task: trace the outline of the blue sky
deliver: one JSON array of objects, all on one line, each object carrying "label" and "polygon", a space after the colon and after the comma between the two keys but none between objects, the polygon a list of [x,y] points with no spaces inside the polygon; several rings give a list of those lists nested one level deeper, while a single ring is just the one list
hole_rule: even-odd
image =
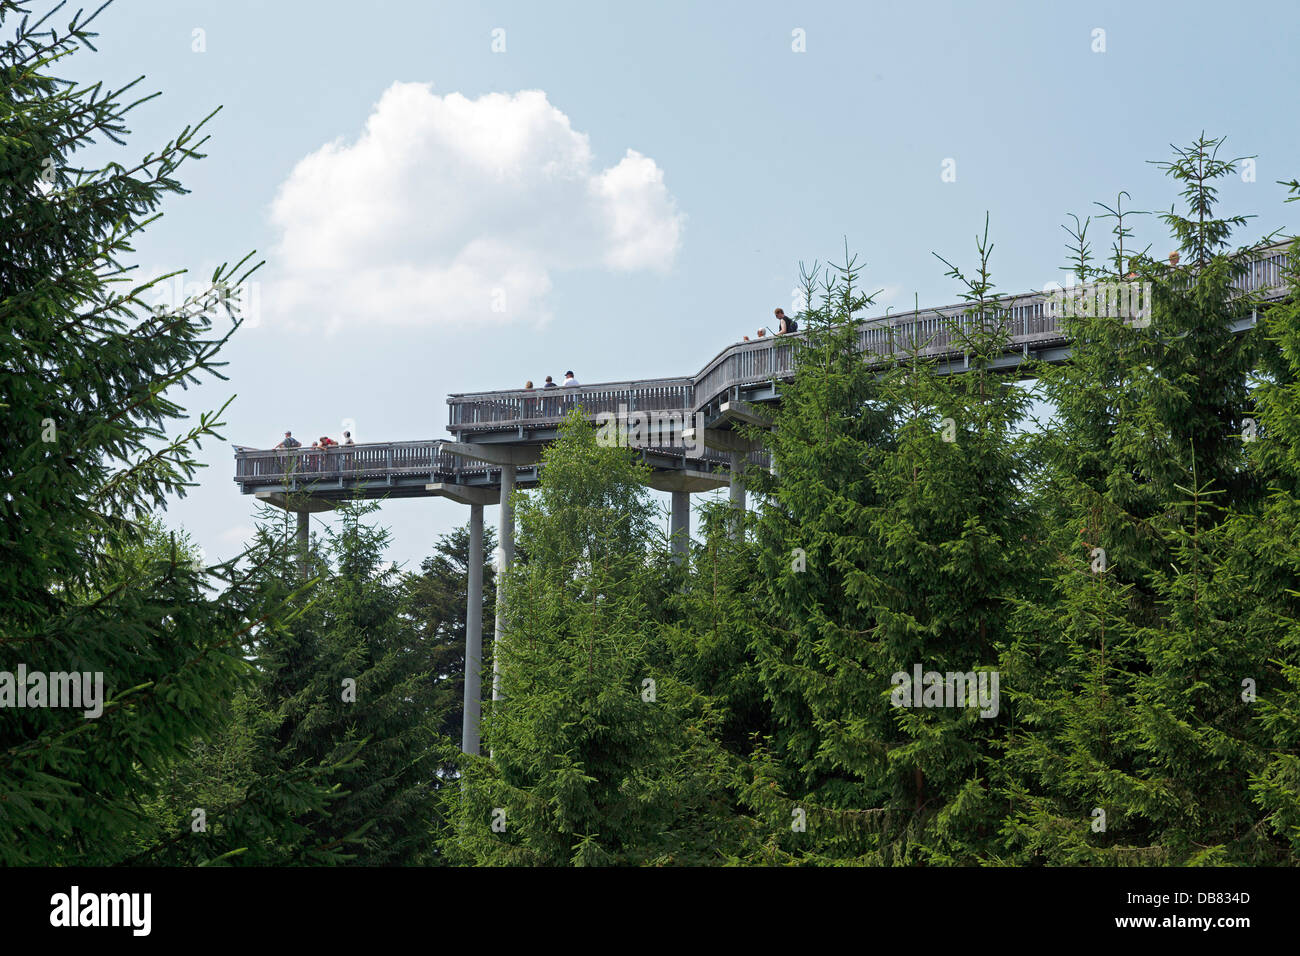
[{"label": "blue sky", "polygon": [[[957,293],[932,251],[967,266],[986,211],[990,214],[995,282],[1007,292],[1061,280],[1067,214],[1088,215],[1125,188],[1135,209],[1168,210],[1176,189],[1150,164],[1201,133],[1227,136],[1228,155],[1258,155],[1254,180],[1224,183],[1224,209],[1257,216],[1242,241],[1279,227],[1294,233],[1299,211],[1274,181],[1300,176],[1300,130],[1292,120],[1300,85],[1293,54],[1300,14],[1292,2],[1259,2],[1240,9],[1207,3],[490,3],[119,0],[100,17],[99,53],[78,54],[72,75],[120,84],[139,75],[164,95],[134,112],[127,155],[143,155],[220,104],[205,159],[182,168],[189,195],[167,201],[165,216],[136,245],[142,269],[204,271],[256,248],[264,258],[257,326],[240,330],[226,353],[228,379],[185,394],[189,409],[214,408],[235,394],[224,433],[231,443],[269,447],[287,427],[307,440],[355,421],[359,441],[446,437],[447,393],[513,387],[573,368],[583,383],[692,373],[791,301],[799,262],[838,257],[846,236],[883,308],[952,303]],[[235,554],[252,530],[253,499],[237,494],[229,443],[207,443],[199,486],[165,518],[189,530],[211,559]],[[439,498],[385,503],[381,520],[394,531],[393,558],[414,567],[440,534],[467,520],[466,508]],[[1136,237],[1161,255],[1174,247],[1156,217],[1143,217]],[[1105,224],[1094,221],[1095,248],[1108,248]],[[945,160],[955,161],[955,181],[943,181]]]}]

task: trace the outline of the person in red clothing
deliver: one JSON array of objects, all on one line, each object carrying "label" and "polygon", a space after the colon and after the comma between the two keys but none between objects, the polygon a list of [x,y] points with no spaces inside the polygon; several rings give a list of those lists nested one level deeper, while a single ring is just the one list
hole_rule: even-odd
[{"label": "person in red clothing", "polygon": [[318,440],[312,447],[319,450],[322,453],[315,457],[316,470],[323,471],[328,470],[328,452],[333,447],[337,447],[337,442],[331,439],[327,436],[321,436]]}]

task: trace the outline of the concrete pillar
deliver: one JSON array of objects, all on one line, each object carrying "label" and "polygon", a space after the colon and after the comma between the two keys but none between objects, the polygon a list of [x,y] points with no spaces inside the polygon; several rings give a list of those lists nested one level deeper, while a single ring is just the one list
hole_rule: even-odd
[{"label": "concrete pillar", "polygon": [[496,609],[493,654],[493,701],[499,700],[501,696],[500,687],[501,662],[499,649],[501,636],[503,632],[503,613],[505,598],[504,578],[513,561],[514,553],[514,521],[511,497],[514,491],[516,473],[514,465],[503,465],[501,475],[501,492],[498,536],[499,548],[499,559],[497,567]]},{"label": "concrete pillar", "polygon": [[470,504],[470,537],[468,555],[468,589],[466,617],[465,677],[463,703],[462,752],[478,756],[480,744],[482,629],[483,596],[482,591],[483,563],[483,504]]},{"label": "concrete pillar", "polygon": [[296,512],[297,524],[296,533],[299,568],[301,577],[305,579],[308,573],[309,525],[309,514],[305,511]]},{"label": "concrete pillar", "polygon": [[[743,471],[747,461],[747,455],[741,452],[733,451],[731,455],[730,496],[730,502],[733,507],[742,512],[746,509],[746,493],[743,478]],[[736,525],[736,535],[740,534],[741,525],[739,520]]]},{"label": "concrete pillar", "polygon": [[681,564],[688,560],[690,536],[690,493],[686,491],[671,491],[671,514],[670,531],[671,547],[676,563]]}]

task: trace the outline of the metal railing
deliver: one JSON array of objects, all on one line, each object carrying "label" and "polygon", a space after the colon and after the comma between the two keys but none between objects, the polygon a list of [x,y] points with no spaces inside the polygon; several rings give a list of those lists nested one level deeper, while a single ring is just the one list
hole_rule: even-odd
[{"label": "metal railing", "polygon": [[590,420],[603,413],[617,414],[624,409],[628,411],[690,411],[693,405],[693,388],[691,378],[667,378],[632,382],[606,383],[590,386],[579,386],[457,394],[448,397],[450,419],[449,428],[452,432],[507,426],[529,427],[558,422],[579,405]]},{"label": "metal railing", "polygon": [[[445,451],[443,440],[360,444],[349,446],[260,450],[237,446],[235,481],[243,487],[294,485],[306,487],[322,483],[372,481],[403,477],[455,483],[486,476],[502,467]],[[698,457],[687,459],[685,448],[680,446],[654,446],[639,449],[656,455],[679,459],[683,467],[688,465],[710,471],[719,466],[729,466],[729,454],[705,448]],[[750,459],[764,465],[767,458],[760,453]]]},{"label": "metal railing", "polygon": [[494,466],[445,452],[442,440],[371,443],[326,448],[302,448],[263,450],[244,448],[236,449],[236,481],[242,484],[267,484],[294,481],[307,484],[328,479],[361,480],[408,474],[415,476],[425,475],[454,479],[461,476],[486,473]]},{"label": "metal railing", "polygon": [[[960,352],[961,339],[972,330],[969,302],[936,308],[917,310],[864,320],[859,326],[859,351],[885,362],[897,354],[915,352],[924,357],[936,357]],[[704,407],[737,386],[753,384],[772,378],[791,378],[795,370],[795,350],[785,336],[774,340],[766,338],[730,346],[717,355],[694,380],[697,408]],[[1049,292],[1035,292],[999,298],[992,304],[989,315],[1008,338],[1010,351],[1068,342],[1060,317],[1048,308]],[[1244,273],[1233,284],[1243,296],[1254,295],[1264,298],[1279,298],[1284,294],[1287,251],[1289,242],[1262,247],[1247,260]],[[797,333],[793,339],[803,339],[804,333]]]}]

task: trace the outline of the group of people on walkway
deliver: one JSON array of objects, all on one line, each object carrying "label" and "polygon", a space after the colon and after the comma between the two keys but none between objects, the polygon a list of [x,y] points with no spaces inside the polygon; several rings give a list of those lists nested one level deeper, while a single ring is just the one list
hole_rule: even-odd
[{"label": "group of people on walkway", "polygon": [[[778,307],[774,311],[774,317],[777,323],[776,335],[792,334],[798,331],[798,324],[797,320],[785,314],[783,309]],[[764,338],[769,330],[765,327],[757,330],[756,334],[759,339]],[[750,337],[746,334],[743,341],[750,341]]]},{"label": "group of people on walkway", "polygon": [[[560,387],[577,387],[579,384],[571,370],[566,372],[562,386],[558,386],[550,375],[546,376],[542,389],[552,389]],[[524,387],[528,391],[534,390],[534,386],[532,380],[527,380]]]},{"label": "group of people on walkway", "polygon": [[[341,443],[327,436],[321,436],[310,446],[312,450],[327,449],[341,445],[350,446],[355,444],[349,431],[344,431]],[[282,441],[275,446],[275,450],[302,448],[301,442],[293,437],[292,432],[287,430]]]},{"label": "group of people on walkway", "polygon": [[[353,446],[355,443],[349,431],[344,431],[342,443],[327,436],[321,436],[305,451],[295,456],[297,467],[302,470],[324,471],[328,453],[342,446]],[[303,448],[302,443],[293,436],[291,431],[286,430],[282,441],[276,445],[274,450],[293,451]],[[286,460],[286,471],[289,465]]]},{"label": "group of people on walkway", "polygon": [[[526,397],[523,401],[522,417],[526,419],[559,417],[566,413],[571,405],[571,395],[561,399],[557,396],[544,398]],[[562,385],[557,385],[550,375],[546,376],[541,391],[553,390],[557,392],[564,388],[578,387],[579,383],[571,370],[566,372]],[[529,380],[525,382],[524,391],[535,392],[533,381]]]}]

